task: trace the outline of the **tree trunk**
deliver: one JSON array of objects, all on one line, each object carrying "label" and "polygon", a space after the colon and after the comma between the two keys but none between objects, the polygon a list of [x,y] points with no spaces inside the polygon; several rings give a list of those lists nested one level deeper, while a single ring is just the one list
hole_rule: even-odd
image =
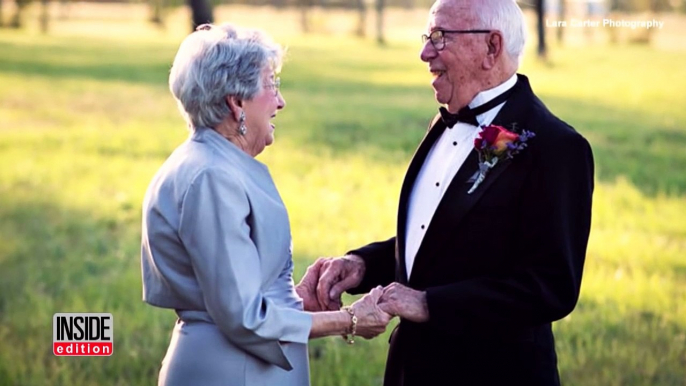
[{"label": "tree trunk", "polygon": [[544,14],[545,16],[544,0],[536,0],[537,25],[538,39],[538,58],[545,59],[547,55],[547,49],[545,41],[545,37]]},{"label": "tree trunk", "polygon": [[158,27],[163,29],[165,26],[165,7],[164,0],[149,0],[150,12],[151,12],[150,17],[150,21]]},{"label": "tree trunk", "polygon": [[214,23],[212,6],[209,0],[188,0],[188,4],[191,9],[192,13],[192,29],[193,31],[200,25],[208,23]]},{"label": "tree trunk", "polygon": [[378,44],[383,45],[385,44],[384,25],[384,18],[385,0],[376,0],[376,35]]},{"label": "tree trunk", "polygon": [[60,20],[65,20],[69,19],[70,7],[70,0],[59,0],[58,7],[58,13],[57,18]]},{"label": "tree trunk", "polygon": [[[566,14],[566,0],[559,0],[558,7],[558,16],[557,20],[565,20]],[[565,28],[557,28],[557,40],[559,45],[563,45],[564,33]]]},{"label": "tree trunk", "polygon": [[[41,31],[43,34],[47,34],[49,27],[49,4],[48,0],[41,0],[41,6],[40,25]],[[2,0],[0,0],[1,3]]]},{"label": "tree trunk", "polygon": [[311,5],[311,0],[300,0],[298,1],[300,8],[300,17],[301,29],[303,33],[307,33],[311,31],[310,30],[308,12]]},{"label": "tree trunk", "polygon": [[10,22],[10,27],[15,28],[20,28],[22,23],[22,13],[24,9],[28,3],[28,0],[16,0],[16,8],[15,13]]},{"label": "tree trunk", "polygon": [[364,0],[356,0],[356,6],[358,10],[358,23],[356,31],[356,35],[360,37],[366,37],[366,6]]},{"label": "tree trunk", "polygon": [[0,0],[0,27],[3,27],[4,25],[3,19],[4,21],[4,19],[2,11],[3,0]]}]

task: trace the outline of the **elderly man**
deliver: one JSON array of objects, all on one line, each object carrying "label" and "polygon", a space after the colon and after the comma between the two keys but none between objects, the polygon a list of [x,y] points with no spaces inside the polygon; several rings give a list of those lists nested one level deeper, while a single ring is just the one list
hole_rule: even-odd
[{"label": "elderly man", "polygon": [[[339,308],[341,292],[363,293],[378,285],[387,286],[379,303],[382,309],[401,318],[398,328],[392,333],[384,384],[388,386],[463,385],[560,385],[551,323],[571,313],[578,299],[590,227],[593,184],[593,157],[588,142],[571,127],[553,115],[533,93],[526,77],[516,73],[525,41],[525,27],[522,12],[513,0],[438,0],[431,9],[421,57],[431,71],[436,100],[443,105],[411,161],[400,194],[396,237],[351,251],[341,258],[318,260],[319,279],[316,288],[321,308]],[[505,131],[488,125],[502,126]]]}]

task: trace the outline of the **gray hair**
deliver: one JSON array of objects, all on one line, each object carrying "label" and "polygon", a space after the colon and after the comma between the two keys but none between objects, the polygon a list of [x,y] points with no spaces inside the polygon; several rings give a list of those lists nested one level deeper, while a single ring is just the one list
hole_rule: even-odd
[{"label": "gray hair", "polygon": [[266,67],[276,72],[280,70],[283,58],[283,49],[261,31],[252,29],[244,29],[228,24],[219,26],[203,25],[184,39],[180,46],[173,63],[169,78],[169,88],[176,100],[178,107],[191,129],[198,127],[208,127],[213,128],[232,114],[226,100],[226,96],[234,96],[242,100],[251,100],[261,90],[262,73]]},{"label": "gray hair", "polygon": [[525,22],[523,14],[515,0],[480,0],[472,3],[476,5],[473,10],[477,19],[481,24],[479,28],[498,30],[502,32],[504,38],[505,50],[509,56],[518,66],[522,57],[527,35]]}]

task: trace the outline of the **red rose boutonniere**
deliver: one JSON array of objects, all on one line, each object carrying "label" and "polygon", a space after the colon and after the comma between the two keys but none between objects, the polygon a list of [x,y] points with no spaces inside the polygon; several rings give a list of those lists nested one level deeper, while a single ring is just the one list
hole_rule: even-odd
[{"label": "red rose boutonniere", "polygon": [[498,164],[498,162],[512,158],[526,147],[529,139],[536,135],[532,132],[524,130],[520,135],[497,125],[489,125],[483,127],[478,137],[474,140],[475,149],[478,153],[479,157],[479,171],[467,182],[474,182],[467,194],[472,194],[483,181],[486,177],[487,173]]}]

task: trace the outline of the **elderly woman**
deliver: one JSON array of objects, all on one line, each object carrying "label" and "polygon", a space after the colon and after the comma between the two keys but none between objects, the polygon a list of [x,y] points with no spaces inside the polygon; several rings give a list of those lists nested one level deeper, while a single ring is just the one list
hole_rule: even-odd
[{"label": "elderly woman", "polygon": [[352,333],[370,338],[382,332],[391,318],[375,305],[381,293],[380,287],[345,310],[316,312],[315,290],[318,265],[311,266],[299,285],[294,287],[291,236],[287,212],[266,166],[253,158],[273,142],[274,125],[270,122],[285,105],[275,73],[281,68],[282,50],[260,32],[226,25],[220,27],[205,25],[186,38],[179,48],[170,73],[169,86],[191,131],[190,138],[177,148],[162,166],[149,185],[143,205],[142,254],[143,299],[151,305],[174,309],[178,318],[160,374],[159,385],[309,385],[307,342],[309,338]]}]

